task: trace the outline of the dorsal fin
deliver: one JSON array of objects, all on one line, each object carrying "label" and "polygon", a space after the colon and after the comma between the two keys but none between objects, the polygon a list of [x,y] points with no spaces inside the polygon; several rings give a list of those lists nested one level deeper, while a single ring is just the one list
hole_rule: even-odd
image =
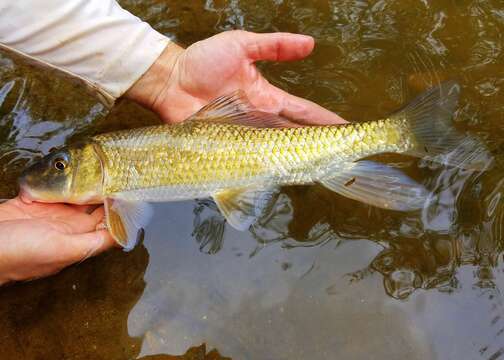
[{"label": "dorsal fin", "polygon": [[298,127],[299,125],[279,115],[260,111],[252,105],[242,90],[237,90],[230,94],[219,97],[214,100],[186,120],[191,121],[209,121],[227,124],[239,125],[260,128],[275,128]]}]

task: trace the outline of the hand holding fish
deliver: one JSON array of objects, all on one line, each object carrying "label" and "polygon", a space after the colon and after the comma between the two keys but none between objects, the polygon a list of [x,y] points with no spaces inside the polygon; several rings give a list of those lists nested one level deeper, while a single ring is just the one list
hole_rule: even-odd
[{"label": "hand holding fish", "polygon": [[76,206],[60,204],[24,203],[18,197],[0,205],[0,220],[1,224],[0,245],[0,284],[15,281],[32,279],[47,276],[57,272],[65,267],[102,252],[113,246],[114,242],[106,230],[99,229],[103,216],[103,208],[101,207],[88,214],[89,206]]},{"label": "hand holding fish", "polygon": [[[291,95],[269,84],[256,69],[254,61],[271,60],[285,61],[302,59],[312,51],[315,42],[311,37],[292,34],[256,34],[240,31],[231,31],[194,44],[185,50],[173,43],[169,44],[164,52],[141,79],[127,92],[126,96],[157,112],[165,121],[173,123],[182,121],[215,97],[242,88],[253,104],[262,110],[283,115],[308,124],[320,124],[341,123],[346,122],[333,113],[311,102]],[[19,197],[0,205],[0,221],[2,225],[0,239],[0,283],[43,277],[57,272],[67,266],[97,254],[113,246],[114,242],[108,232],[96,228],[103,220],[103,207],[90,214],[85,213],[87,207],[41,203],[25,204]]]},{"label": "hand holding fish", "polygon": [[180,124],[152,126],[97,135],[85,141],[55,150],[25,170],[19,180],[21,198],[29,201],[78,204],[104,204],[107,228],[114,239],[126,250],[134,249],[139,231],[147,225],[153,213],[150,203],[212,197],[229,225],[238,230],[247,230],[262,218],[273,203],[281,186],[319,184],[344,196],[384,209],[400,211],[417,211],[423,208],[429,197],[427,188],[393,166],[365,159],[371,156],[384,153],[396,153],[429,159],[446,165],[482,172],[491,162],[491,156],[479,140],[454,129],[451,119],[458,102],[460,86],[452,81],[438,85],[421,94],[408,105],[385,119],[333,126],[296,126],[281,116],[257,110],[241,91],[217,98]]},{"label": "hand holding fish", "polygon": [[126,97],[138,102],[158,113],[163,120],[169,123],[180,122],[187,118],[216,97],[227,94],[238,89],[243,90],[252,104],[260,110],[281,115],[305,124],[335,124],[347,122],[339,116],[310,101],[292,95],[272,85],[262,76],[254,65],[255,61],[290,61],[303,59],[311,53],[314,47],[314,39],[308,36],[286,33],[259,34],[242,31],[228,31],[198,42],[185,49],[171,42],[160,57],[134,86],[126,93]]},{"label": "hand holding fish", "polygon": [[[313,51],[314,41],[310,36],[283,33],[269,34],[256,34],[243,31],[226,32],[196,43],[184,49],[125,10],[114,0],[101,1],[50,0],[46,1],[5,2],[0,13],[0,48],[65,73],[81,81],[107,105],[112,106],[117,98],[125,96],[157,112],[161,118],[170,123],[181,122],[216,97],[241,89],[258,109],[309,124],[345,123],[343,119],[311,102],[291,95],[270,84],[261,75],[254,65],[255,61],[290,61],[305,58]],[[111,237],[106,231],[96,227],[104,220],[102,207],[87,215],[85,207],[45,203],[26,204],[17,198],[0,205],[0,283],[46,276],[104,250],[112,245]],[[95,199],[87,198],[86,203],[98,204],[104,201],[107,207],[109,223],[117,223],[122,217],[114,215],[130,210],[119,201],[101,196]],[[131,248],[135,243],[129,238],[135,227],[116,228],[116,236],[123,240],[123,245]],[[59,158],[51,169],[59,173],[68,173],[74,164]],[[129,219],[140,226],[148,216],[148,207],[143,207],[141,219]],[[96,166],[92,153],[83,152],[91,157],[85,163]],[[124,41],[126,33],[130,41]]]},{"label": "hand holding fish", "polygon": [[[3,41],[7,47],[16,46],[15,53],[44,54],[43,61],[78,77],[112,104],[115,99],[123,95],[155,111],[166,122],[179,124],[171,126],[161,125],[98,135],[79,143],[55,150],[25,170],[19,180],[21,196],[0,206],[0,282],[45,276],[111,247],[113,239],[126,250],[134,249],[140,229],[146,226],[153,213],[150,203],[212,197],[229,225],[238,230],[247,230],[263,216],[282,186],[319,184],[343,196],[381,208],[398,211],[420,211],[428,199],[429,189],[393,166],[364,159],[383,153],[395,153],[422,158],[472,171],[483,171],[492,160],[481,141],[457,131],[450,120],[457,106],[460,86],[452,81],[433,87],[387,118],[360,123],[329,126],[346,122],[338,116],[312,102],[290,95],[267,82],[254,65],[257,61],[288,61],[303,59],[313,51],[314,40],[308,36],[284,33],[256,34],[243,31],[224,32],[183,49],[121,10],[116,3],[88,2],[74,7],[76,12],[65,12],[61,21],[49,20],[49,27],[68,22],[80,30],[81,37],[64,38],[73,32],[53,30],[63,38],[38,39],[37,25],[28,29],[36,46],[6,36]],[[104,205],[108,233],[98,227],[103,220],[102,208],[88,215],[85,208],[53,203]],[[142,39],[142,46],[135,46],[134,42],[116,46],[125,32],[125,27],[113,31],[114,24],[128,27],[131,39]],[[15,15],[25,9],[13,5],[7,8]],[[308,125],[329,125],[296,127],[286,118]],[[22,204],[20,198],[47,204]],[[80,41],[65,51],[66,41]],[[80,21],[86,13],[94,17],[88,22]],[[40,7],[40,14],[47,13],[45,1]],[[73,62],[60,54],[72,53]],[[94,34],[93,41],[87,39],[86,34]],[[90,6],[89,11],[83,11],[81,6]],[[35,15],[28,23],[37,23]],[[101,23],[95,18],[102,14]]]}]

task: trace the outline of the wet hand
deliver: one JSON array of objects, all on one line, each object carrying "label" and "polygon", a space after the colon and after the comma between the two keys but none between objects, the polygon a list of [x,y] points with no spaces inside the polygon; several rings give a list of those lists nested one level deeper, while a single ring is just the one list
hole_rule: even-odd
[{"label": "wet hand", "polygon": [[67,266],[84,260],[114,246],[114,242],[106,230],[100,229],[104,214],[102,206],[89,213],[91,208],[86,206],[75,206],[60,204],[25,203],[17,197],[0,205],[0,284],[12,281],[28,280],[47,276],[55,273]]},{"label": "wet hand", "polygon": [[173,43],[169,44],[165,51],[142,78],[126,93],[126,97],[136,101],[158,113],[163,120],[169,123],[181,122],[213,99],[238,89],[244,90],[250,101],[261,110],[279,114],[304,124],[334,124],[346,122],[342,118],[312,102],[289,94],[269,83],[259,72],[254,64],[257,61],[290,61],[303,59],[311,53],[314,47],[314,39],[308,36],[286,33],[259,34],[242,31],[228,31],[196,43],[184,49]]}]

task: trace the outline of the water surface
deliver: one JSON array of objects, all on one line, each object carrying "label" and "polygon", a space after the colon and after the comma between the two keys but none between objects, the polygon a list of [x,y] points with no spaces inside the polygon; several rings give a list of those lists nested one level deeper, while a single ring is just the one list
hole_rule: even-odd
[{"label": "water surface", "polygon": [[[300,32],[314,36],[318,44],[313,56],[302,62],[282,64],[259,64],[271,83],[322,104],[351,121],[366,121],[386,116],[426,88],[442,80],[455,79],[462,85],[462,98],[454,118],[458,128],[480,137],[496,156],[496,166],[486,173],[471,173],[405,157],[381,158],[398,164],[432,191],[431,204],[420,213],[404,214],[378,209],[349,200],[316,186],[284,188],[274,215],[248,232],[238,232],[227,226],[211,201],[204,200],[155,205],[156,216],[146,230],[143,244],[128,254],[117,250],[74,266],[51,278],[0,289],[0,341],[4,358],[13,359],[272,359],[504,359],[503,247],[504,213],[504,75],[504,3],[500,1],[463,0],[321,1],[282,0],[204,1],[122,0],[122,5],[180,43],[189,44],[227,29]],[[124,100],[110,112],[76,85],[1,54],[0,59],[0,165],[2,169],[1,198],[15,196],[15,181],[24,164],[65,143],[108,130],[157,123],[156,116]]]}]

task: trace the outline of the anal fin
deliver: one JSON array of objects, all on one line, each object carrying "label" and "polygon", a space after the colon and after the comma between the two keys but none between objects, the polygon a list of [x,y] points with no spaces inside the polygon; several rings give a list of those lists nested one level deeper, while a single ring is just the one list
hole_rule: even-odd
[{"label": "anal fin", "polygon": [[357,162],[347,169],[339,172],[333,176],[320,180],[323,185],[331,190],[349,198],[359,201],[381,208],[402,211],[411,211],[419,209],[423,207],[428,195],[427,189],[422,185],[418,183],[399,170],[384,164],[366,160]]}]

